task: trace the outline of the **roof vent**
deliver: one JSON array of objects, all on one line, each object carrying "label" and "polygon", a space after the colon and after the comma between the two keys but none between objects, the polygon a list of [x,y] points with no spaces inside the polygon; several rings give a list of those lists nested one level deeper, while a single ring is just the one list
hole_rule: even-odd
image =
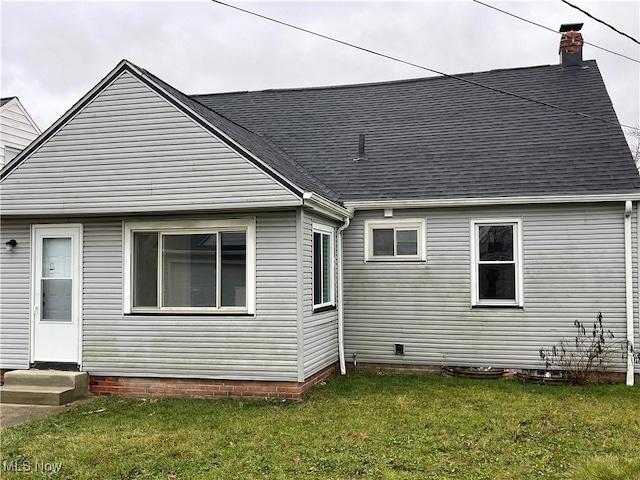
[{"label": "roof vent", "polygon": [[359,141],[358,156],[353,160],[355,161],[364,160],[368,159],[367,158],[365,151],[365,134],[360,134],[359,137]]},{"label": "roof vent", "polygon": [[574,24],[562,24],[559,31],[562,33],[559,50],[560,58],[560,63],[562,67],[582,66],[582,60],[583,39],[580,31],[583,25],[582,23],[576,23]]}]

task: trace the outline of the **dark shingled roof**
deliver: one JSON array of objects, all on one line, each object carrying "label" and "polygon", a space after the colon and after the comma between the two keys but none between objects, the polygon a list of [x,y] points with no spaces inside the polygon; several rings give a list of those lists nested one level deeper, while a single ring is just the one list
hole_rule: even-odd
[{"label": "dark shingled roof", "polygon": [[[595,61],[586,61],[584,67],[562,68],[558,65],[499,70],[461,75],[465,79],[606,120],[605,122],[568,113],[465,83],[453,78],[441,77],[347,86],[202,95],[191,95],[192,99],[218,113],[226,121],[219,125],[240,143],[285,175],[288,168],[296,176],[305,172],[311,175],[305,184],[292,176],[291,180],[335,200],[347,201],[368,200],[437,199],[620,193],[639,192],[640,179]],[[366,159],[357,160],[359,134],[366,134]],[[330,194],[318,184],[318,179],[339,196]],[[272,151],[261,150],[260,142],[267,144]]]}]

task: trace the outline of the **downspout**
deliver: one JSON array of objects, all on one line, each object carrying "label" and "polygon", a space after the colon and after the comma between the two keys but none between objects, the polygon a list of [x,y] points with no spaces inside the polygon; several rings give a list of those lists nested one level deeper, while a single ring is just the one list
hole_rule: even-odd
[{"label": "downspout", "polygon": [[634,338],[633,303],[633,274],[632,251],[632,219],[633,205],[632,201],[628,200],[625,203],[624,235],[625,253],[625,268],[626,300],[627,334],[628,349],[627,354],[627,368],[626,383],[629,387],[634,385],[634,359],[632,353]]},{"label": "downspout", "polygon": [[[337,284],[338,306],[338,338],[340,371],[342,375],[346,375],[346,368],[344,348],[344,314],[343,299],[344,299],[343,288],[343,232],[350,224],[350,218],[345,216],[343,225],[337,229]],[[352,212],[353,212],[353,209],[348,209]]]}]

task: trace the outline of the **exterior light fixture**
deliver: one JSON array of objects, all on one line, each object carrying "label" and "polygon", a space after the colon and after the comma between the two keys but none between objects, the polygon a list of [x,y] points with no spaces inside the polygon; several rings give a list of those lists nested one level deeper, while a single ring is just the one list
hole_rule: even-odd
[{"label": "exterior light fixture", "polygon": [[12,251],[17,244],[17,241],[14,239],[8,240],[5,244],[7,251]]}]

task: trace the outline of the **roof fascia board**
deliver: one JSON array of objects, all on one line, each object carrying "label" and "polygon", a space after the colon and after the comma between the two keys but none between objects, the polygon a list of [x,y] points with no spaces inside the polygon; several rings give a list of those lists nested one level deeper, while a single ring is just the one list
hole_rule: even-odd
[{"label": "roof fascia board", "polygon": [[188,106],[155,82],[133,64],[128,63],[130,73],[143,82],[164,98],[169,101],[186,115],[196,121],[211,133],[267,174],[285,188],[298,197],[302,198],[305,190],[299,187],[276,171],[248,150],[239,144],[224,132],[212,124]]},{"label": "roof fascia board", "polygon": [[126,69],[129,64],[126,60],[122,60],[117,66],[100,81],[86,94],[68,110],[43,133],[38,137],[10,162],[4,167],[0,173],[0,181],[2,181],[24,161],[28,156],[34,153],[56,133],[63,125],[67,123],[76,115],[105,88]]},{"label": "roof fascia board", "polygon": [[640,192],[636,193],[618,194],[572,195],[540,196],[506,197],[484,198],[468,198],[433,200],[404,200],[362,201],[344,202],[345,206],[357,210],[375,210],[387,208],[407,209],[416,208],[460,207],[539,204],[580,203],[619,202],[630,200],[635,201],[640,201]]},{"label": "roof fascia board", "polygon": [[354,214],[354,210],[343,207],[313,192],[305,192],[303,198],[303,205],[318,213],[322,214],[336,220],[344,221],[347,218],[352,218]]}]

